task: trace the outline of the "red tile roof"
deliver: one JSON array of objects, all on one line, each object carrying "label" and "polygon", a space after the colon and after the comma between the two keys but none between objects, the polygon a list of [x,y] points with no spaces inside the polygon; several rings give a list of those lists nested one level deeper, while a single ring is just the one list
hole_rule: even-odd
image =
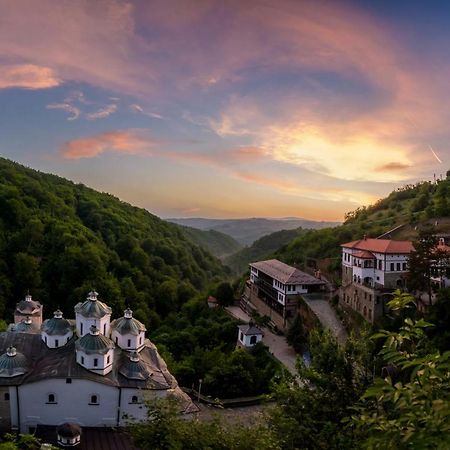
[{"label": "red tile roof", "polygon": [[343,244],[340,246],[346,248],[351,248],[357,250],[374,252],[378,253],[401,254],[408,254],[415,249],[411,241],[398,241],[392,240],[367,238]]},{"label": "red tile roof", "polygon": [[353,255],[351,256],[358,258],[371,259],[375,259],[375,257],[372,252],[366,251],[358,251],[360,252],[353,253]]}]

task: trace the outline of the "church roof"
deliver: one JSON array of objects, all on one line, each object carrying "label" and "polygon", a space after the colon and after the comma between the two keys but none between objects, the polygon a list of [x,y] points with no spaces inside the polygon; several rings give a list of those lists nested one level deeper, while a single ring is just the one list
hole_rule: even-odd
[{"label": "church roof", "polygon": [[71,324],[68,320],[63,318],[61,310],[54,311],[54,317],[46,320],[42,323],[41,330],[48,335],[64,336],[65,335],[72,330]]},{"label": "church roof", "polygon": [[260,328],[259,328],[251,322],[250,323],[243,325],[239,325],[238,327],[241,332],[245,335],[264,335],[264,334]]},{"label": "church roof", "polygon": [[142,332],[146,332],[146,327],[140,322],[136,319],[132,317],[132,312],[130,309],[126,309],[123,317],[119,318],[110,323],[110,327],[114,330],[118,332],[119,334],[124,335],[129,334],[137,336]]},{"label": "church roof", "polygon": [[32,296],[28,294],[25,298],[24,300],[19,301],[16,305],[16,309],[19,313],[29,315],[33,315],[39,312],[41,308],[41,304],[37,301],[32,300]]},{"label": "church roof", "polygon": [[15,332],[34,333],[38,332],[39,330],[37,325],[33,323],[31,319],[28,317],[15,324],[11,324],[9,327],[9,331]]},{"label": "church roof", "polygon": [[99,319],[103,317],[112,313],[112,309],[102,302],[97,298],[98,294],[92,290],[88,296],[87,301],[78,303],[75,307],[75,312],[80,314],[86,318],[90,318]]},{"label": "church roof", "polygon": [[120,367],[119,372],[120,374],[129,379],[142,380],[147,380],[151,375],[151,368],[147,366],[146,362],[142,360],[137,352],[131,352],[128,356],[128,358],[124,360]]},{"label": "church roof", "polygon": [[22,353],[18,352],[15,347],[11,346],[7,348],[7,352],[0,356],[0,377],[14,377],[26,373],[28,364],[26,357]]},{"label": "church roof", "polygon": [[100,334],[98,329],[93,325],[90,329],[90,333],[85,334],[85,335],[76,341],[76,349],[83,351],[88,354],[106,354],[107,352],[115,347],[113,341],[102,334]]}]

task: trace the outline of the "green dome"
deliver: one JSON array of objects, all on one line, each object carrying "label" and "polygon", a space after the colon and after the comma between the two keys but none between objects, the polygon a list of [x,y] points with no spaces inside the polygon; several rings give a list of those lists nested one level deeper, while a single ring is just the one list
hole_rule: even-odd
[{"label": "green dome", "polygon": [[28,316],[27,318],[18,323],[11,326],[11,331],[15,332],[30,333],[34,333],[38,331],[38,328],[32,321]]},{"label": "green dome", "polygon": [[132,317],[132,311],[128,308],[124,313],[124,317],[119,318],[113,321],[110,326],[112,330],[114,330],[120,334],[123,335],[129,334],[137,336],[142,332],[147,331],[144,325],[136,319]]},{"label": "green dome", "polygon": [[41,327],[42,332],[46,333],[48,335],[64,336],[72,330],[70,323],[67,319],[64,319],[60,310],[54,311],[54,317],[50,319],[45,320]]},{"label": "green dome", "polygon": [[24,374],[27,370],[27,361],[25,356],[21,353],[17,352],[14,347],[8,347],[7,352],[0,356],[0,377],[12,377]]},{"label": "green dome", "polygon": [[126,360],[119,369],[119,373],[129,379],[140,380],[145,380],[149,378],[151,374],[146,365],[141,361],[138,352],[131,352]]},{"label": "green dome", "polygon": [[106,354],[110,350],[114,348],[114,343],[104,335],[100,334],[99,330],[94,325],[90,327],[90,332],[82,337],[76,341],[76,349],[82,351],[87,354]]},{"label": "green dome", "polygon": [[75,312],[80,314],[86,318],[92,318],[99,319],[109,314],[109,316],[112,312],[111,308],[104,303],[97,299],[98,293],[92,290],[88,295],[87,300],[82,303],[78,303],[75,307]]}]

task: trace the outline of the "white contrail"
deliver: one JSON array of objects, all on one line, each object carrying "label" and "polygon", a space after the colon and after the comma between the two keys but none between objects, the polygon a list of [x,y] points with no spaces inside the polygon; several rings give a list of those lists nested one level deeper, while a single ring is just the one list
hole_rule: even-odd
[{"label": "white contrail", "polygon": [[439,163],[442,163],[442,161],[435,152],[431,146],[430,144],[429,147],[429,148],[432,153],[436,159]]}]

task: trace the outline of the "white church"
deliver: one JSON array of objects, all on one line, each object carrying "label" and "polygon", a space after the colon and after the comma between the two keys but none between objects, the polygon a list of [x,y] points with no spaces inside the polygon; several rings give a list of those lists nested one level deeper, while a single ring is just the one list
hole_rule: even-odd
[{"label": "white church", "polygon": [[[34,433],[39,426],[62,426],[72,429],[78,427],[122,427],[132,420],[142,420],[146,418],[145,400],[169,396],[177,398],[180,402],[182,413],[189,414],[198,410],[191,400],[179,387],[153,343],[145,337],[146,327],[134,318],[130,309],[125,310],[124,316],[111,321],[112,309],[99,300],[97,292],[90,292],[86,300],[75,305],[75,320],[65,319],[61,311],[55,311],[54,316],[42,322],[43,306],[29,295],[17,304],[14,316],[14,324],[9,325],[8,331],[0,333],[0,424],[1,430],[15,430],[25,433]],[[63,434],[57,441],[61,444],[74,445],[78,436],[64,438]]]}]

